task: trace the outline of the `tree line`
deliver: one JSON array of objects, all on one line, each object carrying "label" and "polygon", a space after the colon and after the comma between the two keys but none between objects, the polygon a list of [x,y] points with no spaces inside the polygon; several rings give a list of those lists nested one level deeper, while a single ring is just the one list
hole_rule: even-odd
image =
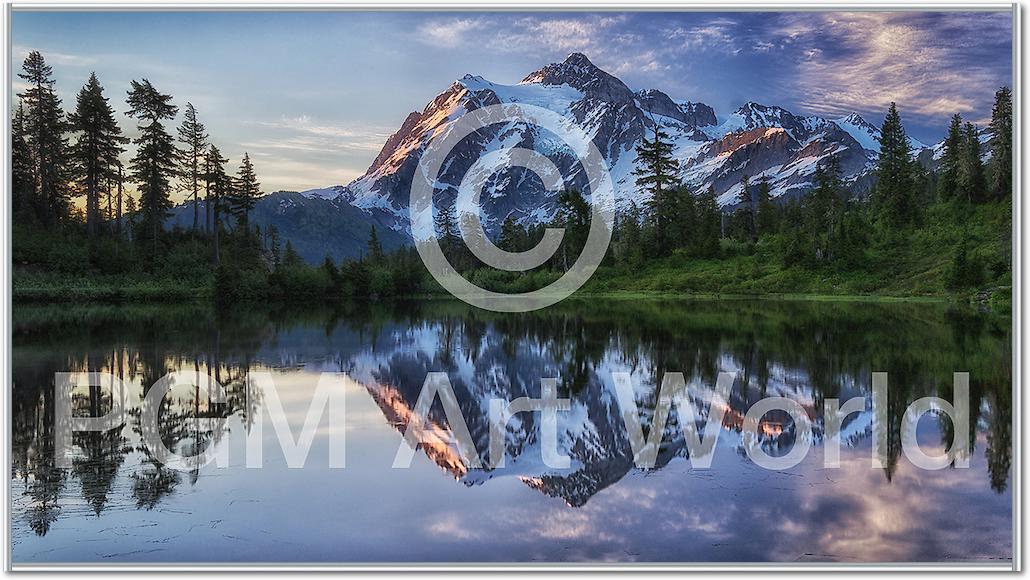
[{"label": "tree line", "polygon": [[[1010,203],[1012,183],[1012,124],[1011,91],[1005,86],[996,92],[991,122],[986,131],[986,149],[979,129],[955,114],[940,152],[937,172],[930,171],[915,155],[895,104],[891,103],[881,128],[880,149],[875,168],[875,184],[867,194],[854,194],[852,185],[844,182],[839,160],[833,155],[820,162],[812,177],[813,188],[802,196],[772,197],[770,181],[763,175],[756,181],[744,176],[732,211],[720,212],[713,187],[696,193],[676,178],[679,167],[668,136],[657,123],[638,147],[637,184],[650,194],[645,207],[632,206],[618,216],[612,249],[612,263],[632,268],[678,253],[695,258],[716,258],[734,252],[754,253],[759,245],[781,261],[781,266],[814,269],[851,270],[868,266],[867,251],[876,243],[892,243],[902,234],[944,214],[958,230],[963,230],[963,207],[977,204]],[[949,284],[956,288],[977,285],[981,280],[978,266],[968,254],[968,244],[962,241],[955,250]],[[1007,264],[990,264],[995,269],[1011,267]],[[985,150],[991,152],[987,164],[983,162]]]},{"label": "tree line", "polygon": [[[221,263],[220,240],[226,228],[243,234],[249,232],[248,215],[262,191],[249,153],[244,153],[236,175],[227,174],[227,159],[209,138],[194,106],[187,102],[175,136],[168,124],[180,113],[171,96],[160,91],[146,79],[132,80],[125,99],[125,114],[136,121],[137,137],[129,141],[116,120],[116,111],[94,72],[77,94],[74,110],[65,113],[55,87],[53,70],[38,51],[31,51],[18,74],[28,87],[19,93],[12,123],[12,166],[13,210],[18,224],[61,230],[84,229],[90,248],[103,237],[122,246],[133,240],[143,268],[153,264],[166,250],[165,223],[171,212],[173,192],[185,192],[193,207],[192,237],[210,241],[210,259],[216,266]],[[135,151],[126,165],[121,158],[131,143]],[[137,197],[126,192],[126,184],[136,185]],[[74,207],[74,198],[85,200],[81,212]],[[204,206],[204,219],[200,220],[199,205]]]},{"label": "tree line", "polygon": [[[275,227],[251,226],[250,214],[261,191],[255,167],[245,152],[234,175],[191,103],[186,102],[178,128],[171,127],[181,109],[145,78],[131,81],[125,100],[125,114],[136,122],[136,137],[130,141],[119,126],[114,107],[94,73],[77,94],[74,110],[64,113],[51,68],[35,50],[26,57],[19,77],[25,82],[12,119],[12,151],[15,264],[44,265],[47,270],[66,273],[139,274],[173,281],[184,277],[212,287],[216,298],[228,300],[266,297],[407,295],[438,291],[413,247],[385,253],[372,226],[365,253],[354,259],[307,266],[287,240],[284,248]],[[873,188],[865,194],[853,194],[854,184],[845,183],[838,160],[831,156],[818,165],[811,179],[813,188],[803,196],[775,196],[765,175],[743,178],[731,210],[721,209],[714,188],[696,191],[681,182],[671,140],[657,123],[637,147],[636,183],[650,195],[642,206],[632,205],[616,215],[611,245],[597,278],[616,271],[642,272],[675,257],[713,261],[756,255],[780,268],[811,272],[854,272],[884,269],[900,239],[930,224],[962,232],[959,241],[936,248],[951,255],[946,284],[955,289],[978,287],[989,273],[996,280],[1011,272],[1010,253],[991,259],[978,250],[966,224],[968,208],[1011,203],[1012,127],[1011,91],[1006,86],[996,92],[991,122],[985,134],[956,114],[939,152],[936,172],[914,154],[896,106],[892,103],[883,122]],[[527,291],[549,283],[570,267],[582,250],[590,228],[590,204],[580,191],[561,191],[553,218],[528,227],[508,215],[494,238],[499,248],[522,252],[536,245],[548,226],[565,229],[562,245],[543,267],[527,273],[500,272],[486,267],[463,245],[453,204],[438,207],[435,222],[438,241],[451,264],[479,286],[513,292]],[[173,193],[181,193],[192,208],[192,227],[167,229]],[[122,157],[132,147],[132,155],[125,164]],[[135,198],[125,187],[134,184]],[[72,200],[83,200],[81,211]]]}]

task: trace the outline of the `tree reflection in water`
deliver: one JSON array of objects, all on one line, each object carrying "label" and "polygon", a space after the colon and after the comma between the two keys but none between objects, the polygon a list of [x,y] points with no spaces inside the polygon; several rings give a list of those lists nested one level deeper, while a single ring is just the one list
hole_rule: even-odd
[{"label": "tree reflection in water", "polygon": [[[201,418],[236,417],[247,432],[261,409],[261,400],[248,390],[246,378],[251,369],[342,370],[361,383],[395,429],[403,430],[428,371],[447,371],[484,464],[487,460],[489,398],[540,397],[540,377],[559,377],[559,396],[572,398],[573,410],[563,420],[559,444],[573,459],[573,468],[559,473],[539,466],[538,417],[528,413],[508,427],[506,444],[507,466],[498,470],[470,469],[445,445],[423,452],[466,486],[479,485],[503,473],[518,475],[525,484],[577,507],[636,468],[610,383],[613,370],[632,373],[643,426],[648,427],[663,373],[682,372],[693,387],[695,411],[706,412],[700,393],[714,385],[720,370],[736,374],[722,428],[730,444],[740,435],[743,414],[765,396],[788,396],[800,402],[813,420],[815,443],[821,442],[823,400],[869,395],[872,371],[887,371],[890,378],[888,422],[875,425],[868,416],[854,415],[844,422],[845,445],[858,444],[877,430],[889,449],[884,482],[892,480],[901,458],[900,429],[904,411],[914,399],[935,394],[951,400],[953,371],[969,371],[972,416],[971,450],[983,434],[990,487],[999,494],[1008,490],[1012,443],[1011,330],[1006,317],[938,304],[759,301],[703,301],[611,300],[569,301],[537,313],[513,315],[486,313],[455,302],[435,301],[281,309],[244,308],[224,312],[192,307],[16,307],[14,321],[13,386],[13,493],[21,497],[14,511],[36,535],[45,535],[60,518],[86,515],[61,509],[84,502],[94,517],[102,516],[113,494],[125,494],[137,509],[151,510],[184,485],[202,485],[201,472],[180,473],[162,466],[140,442],[142,398],[158,378],[175,369],[210,374],[227,388],[228,402],[216,405],[192,388],[175,388],[158,409],[160,437],[170,449],[188,456],[242,434],[200,429]],[[57,469],[54,459],[54,372],[104,370],[133,384],[124,425],[103,433],[76,433],[71,470]],[[772,454],[789,452],[795,432],[789,417],[770,414],[763,419],[763,447]],[[112,408],[110,387],[76,390],[72,404],[77,415],[100,416]],[[656,469],[687,455],[674,412],[668,422]],[[935,420],[942,445],[950,444],[953,429],[945,418]],[[450,429],[438,404],[429,419],[444,434]]]}]

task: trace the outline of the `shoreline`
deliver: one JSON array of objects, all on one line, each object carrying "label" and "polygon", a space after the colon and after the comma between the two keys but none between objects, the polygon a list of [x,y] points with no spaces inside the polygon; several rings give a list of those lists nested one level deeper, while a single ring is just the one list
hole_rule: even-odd
[{"label": "shoreline", "polygon": [[[600,292],[585,291],[576,293],[566,299],[572,301],[583,299],[626,300],[661,300],[690,301],[694,300],[713,301],[753,300],[827,302],[918,303],[948,303],[973,305],[980,304],[989,305],[993,300],[975,301],[976,294],[968,295],[950,293],[925,295],[861,294],[786,293],[692,293],[632,290],[615,290]],[[182,287],[160,288],[150,286],[143,288],[90,287],[64,288],[18,288],[16,284],[12,293],[12,305],[64,305],[80,303],[84,305],[125,305],[130,304],[153,305],[160,303],[169,305],[200,304],[217,304],[207,287]],[[293,298],[265,297],[249,301],[286,305],[308,302],[328,303],[343,302],[378,302],[424,300],[459,300],[448,294],[431,293],[373,298],[365,297],[328,297],[316,295],[304,295]],[[994,297],[999,290],[1011,292],[1010,288],[990,289]],[[1001,299],[1006,306],[1011,307],[1011,299]]]}]

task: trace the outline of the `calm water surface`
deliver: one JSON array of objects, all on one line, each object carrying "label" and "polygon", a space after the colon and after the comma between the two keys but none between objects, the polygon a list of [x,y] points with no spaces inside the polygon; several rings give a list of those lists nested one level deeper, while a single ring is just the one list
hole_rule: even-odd
[{"label": "calm water surface", "polygon": [[[566,303],[530,315],[497,315],[446,301],[292,310],[173,307],[43,307],[19,305],[14,308],[12,484],[13,558],[16,563],[79,562],[422,562],[993,561],[1008,561],[1012,554],[1010,326],[1006,317],[948,305],[755,301],[592,300]],[[175,389],[160,410],[160,435],[168,446],[184,454],[212,446],[227,446],[231,465],[177,473],[157,463],[140,441],[139,402],[131,401],[124,425],[105,433],[77,433],[73,466],[65,471],[54,466],[54,372],[109,371],[132,384],[133,400],[169,370],[208,371],[228,387],[229,403],[214,406],[188,389]],[[540,395],[540,377],[559,377],[559,394],[572,400],[571,411],[559,414],[559,448],[573,458],[569,469],[550,469],[541,461],[538,415],[522,414],[508,426],[505,468],[472,469],[446,444],[420,447],[410,469],[391,469],[403,430],[428,371],[447,372],[483,461],[488,457],[488,399]],[[693,393],[711,389],[720,370],[736,376],[710,470],[692,468],[673,412],[655,470],[635,469],[611,380],[616,371],[631,372],[643,424],[647,426],[663,372],[684,372]],[[264,469],[245,469],[244,439],[263,406],[258,397],[247,397],[246,377],[254,371],[271,371],[292,426],[299,432],[321,371],[343,371],[347,411],[343,424],[322,423],[304,469],[288,469],[270,425],[265,428]],[[974,425],[970,468],[926,471],[915,468],[901,452],[899,431],[904,410],[916,398],[937,394],[950,400],[954,371],[969,371]],[[743,450],[739,419],[753,403],[769,395],[796,399],[813,419],[813,446],[803,462],[787,471],[768,471],[755,465]],[[878,425],[868,410],[844,421],[840,469],[823,467],[823,399],[869,396],[873,371],[889,372],[889,424]],[[916,436],[928,453],[940,453],[953,438],[948,420],[931,415],[921,419]],[[793,422],[766,415],[761,446],[774,455],[788,452],[794,442]],[[76,414],[99,415],[111,408],[109,389],[76,391]],[[328,442],[331,429],[346,429],[347,468],[328,468]],[[886,438],[890,461],[886,469],[870,467],[872,431]],[[201,430],[197,416],[229,417],[221,431]],[[430,420],[446,436],[447,419],[435,408]]]}]

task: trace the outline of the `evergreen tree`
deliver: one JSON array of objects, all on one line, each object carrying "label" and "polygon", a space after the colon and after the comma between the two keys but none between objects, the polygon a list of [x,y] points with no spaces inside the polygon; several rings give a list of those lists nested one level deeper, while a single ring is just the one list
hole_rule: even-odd
[{"label": "evergreen tree", "polygon": [[274,225],[269,224],[266,230],[269,236],[269,244],[273,267],[278,268],[281,262],[281,251],[278,230]]},{"label": "evergreen tree", "polygon": [[67,216],[70,208],[69,199],[71,193],[68,187],[69,169],[67,158],[66,124],[60,101],[54,88],[53,71],[38,51],[31,51],[23,63],[23,72],[17,75],[30,86],[18,95],[27,109],[23,128],[32,154],[32,173],[35,179],[34,187],[35,213],[45,223],[52,223]]},{"label": "evergreen tree", "polygon": [[718,255],[722,224],[722,214],[718,202],[714,185],[699,196],[697,202],[698,228],[697,226],[696,246],[698,255],[705,257],[714,257]]},{"label": "evergreen tree", "polygon": [[166,129],[162,121],[174,119],[178,108],[171,104],[171,95],[163,94],[156,90],[146,78],[140,81],[131,80],[131,88],[128,92],[129,116],[139,120],[138,127],[139,135],[134,141],[138,146],[136,154],[130,162],[131,177],[138,185],[143,225],[150,233],[153,252],[156,256],[158,236],[172,203],[170,197],[170,180],[176,169],[176,150],[172,136]]},{"label": "evergreen tree", "polygon": [[333,294],[337,294],[340,288],[342,281],[339,270],[330,255],[326,255],[326,256],[321,267],[323,271],[329,279],[331,288]]},{"label": "evergreen tree", "polygon": [[986,181],[983,167],[981,146],[977,129],[972,123],[967,122],[964,127],[962,151],[958,174],[958,189],[961,196],[971,202],[979,201],[985,198],[986,190]]},{"label": "evergreen tree", "polygon": [[776,233],[779,227],[779,220],[778,209],[776,205],[773,201],[770,192],[770,186],[767,178],[763,176],[758,186],[756,195],[757,201],[756,228],[760,237]]},{"label": "evergreen tree", "polygon": [[375,264],[379,264],[383,261],[384,253],[382,246],[379,240],[375,226],[371,226],[369,237],[367,243],[369,261]]},{"label": "evergreen tree", "polygon": [[632,202],[630,207],[617,221],[618,226],[616,234],[616,258],[622,263],[632,267],[638,267],[643,261],[643,239],[641,228],[641,213],[639,207]]},{"label": "evergreen tree", "polygon": [[734,213],[734,219],[738,235],[741,240],[750,241],[757,241],[757,232],[755,214],[755,202],[747,174],[746,175],[742,178],[741,185],[741,189],[737,198],[737,207]]},{"label": "evergreen tree", "polygon": [[224,168],[228,160],[222,156],[217,147],[212,144],[207,150],[204,160],[204,174],[206,203],[209,207],[213,220],[212,236],[213,242],[213,261],[217,267],[220,263],[221,214],[226,204],[226,200],[231,191],[231,181]]},{"label": "evergreen tree", "polygon": [[915,197],[911,146],[894,103],[892,101],[881,129],[880,152],[876,170],[877,181],[873,194],[873,201],[878,215],[887,223],[894,226],[908,225],[916,219],[917,204]]},{"label": "evergreen tree", "polygon": [[460,238],[460,234],[454,207],[452,204],[443,203],[439,206],[434,221],[434,227],[441,250],[444,255],[452,265],[457,266],[456,262],[461,249]]},{"label": "evergreen tree", "polygon": [[1011,90],[1007,87],[1002,87],[996,93],[989,130],[991,134],[989,145],[991,149],[991,155],[988,171],[990,194],[997,198],[1005,198],[1011,195],[1012,185],[1012,143],[1013,137],[1012,114],[1012,99]]},{"label": "evergreen tree", "polygon": [[182,184],[184,190],[190,193],[193,205],[193,231],[198,230],[199,212],[198,208],[199,200],[200,182],[202,178],[203,168],[208,136],[205,132],[205,127],[198,120],[196,111],[192,103],[187,102],[183,120],[178,129],[178,138],[183,147],[180,151],[180,176]]},{"label": "evergreen tree", "polygon": [[502,225],[498,247],[506,251],[513,252],[519,252],[525,250],[526,229],[520,224],[516,222],[513,215],[509,214],[506,218]]},{"label": "evergreen tree", "polygon": [[302,258],[298,252],[295,249],[290,240],[287,240],[284,251],[282,263],[283,267],[288,268],[296,268],[302,266],[304,263]]},{"label": "evergreen tree", "polygon": [[943,201],[949,201],[955,198],[958,193],[958,185],[964,139],[962,131],[962,116],[956,113],[951,119],[947,136],[944,142],[944,150],[942,154],[939,169],[938,198]]},{"label": "evergreen tree", "polygon": [[591,208],[589,204],[580,192],[574,189],[566,189],[559,194],[558,207],[556,218],[559,226],[565,230],[560,249],[560,267],[566,270],[575,262],[575,258],[581,253],[589,233]]},{"label": "evergreen tree", "polygon": [[663,131],[658,123],[654,123],[654,136],[651,140],[645,136],[636,148],[639,166],[633,173],[637,177],[636,185],[644,187],[650,191],[651,195],[648,207],[649,216],[654,228],[656,248],[658,255],[664,255],[669,248],[666,240],[668,227],[673,217],[671,205],[666,198],[666,191],[677,184],[676,174],[680,165],[672,156],[673,147],[667,134]]},{"label": "evergreen tree", "polygon": [[815,177],[816,186],[805,198],[802,203],[802,212],[808,241],[812,243],[811,254],[814,259],[824,261],[833,260],[832,249],[840,232],[840,227],[843,216],[843,186],[839,161],[836,156],[832,156],[817,166]]},{"label": "evergreen tree", "polygon": [[26,129],[26,115],[23,102],[20,101],[12,119],[12,133],[11,137],[12,157],[12,203],[16,218],[21,218],[31,214],[35,183],[32,155]]},{"label": "evergreen tree", "polygon": [[[118,178],[119,157],[123,150],[122,144],[126,142],[117,123],[112,109],[95,74],[91,75],[77,96],[76,109],[68,118],[70,128],[79,134],[71,150],[71,158],[74,164],[75,172],[86,198],[86,222],[88,235],[93,238],[101,221],[100,208],[101,188],[106,185],[110,192],[110,183]],[[107,219],[112,218],[109,198]]]},{"label": "evergreen tree", "polygon": [[255,170],[248,153],[245,153],[238,171],[234,184],[234,190],[231,199],[232,210],[241,226],[245,229],[249,220],[249,213],[253,208],[257,199],[260,195],[260,185],[257,180]]},{"label": "evergreen tree", "polygon": [[667,192],[671,214],[667,242],[670,249],[676,249],[687,248],[693,244],[693,239],[696,234],[697,222],[697,213],[696,200],[688,188],[684,186],[678,186]]}]

